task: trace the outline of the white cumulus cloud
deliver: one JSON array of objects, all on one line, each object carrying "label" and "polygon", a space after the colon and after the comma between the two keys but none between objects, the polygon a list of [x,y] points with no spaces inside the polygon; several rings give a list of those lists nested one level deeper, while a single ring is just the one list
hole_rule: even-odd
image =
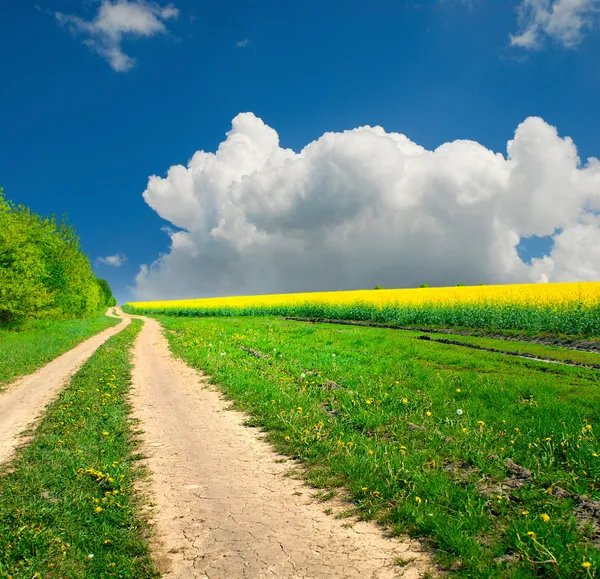
[{"label": "white cumulus cloud", "polygon": [[120,267],[127,262],[127,257],[123,254],[118,253],[112,256],[100,257],[96,260],[99,264],[108,265],[114,267]]},{"label": "white cumulus cloud", "polygon": [[65,14],[59,12],[55,13],[58,22],[77,36],[81,36],[88,47],[108,61],[113,69],[120,72],[128,71],[135,66],[136,60],[124,53],[121,45],[124,38],[149,37],[167,32],[164,21],[178,17],[179,11],[172,3],[163,7],[153,2],[148,2],[144,0],[102,0],[95,18],[89,22],[78,16]]},{"label": "white cumulus cloud", "polygon": [[600,0],[523,0],[518,8],[519,18],[519,33],[510,37],[511,45],[531,49],[538,49],[547,37],[571,49],[580,43],[586,30],[594,26],[596,22],[600,7]]},{"label": "white cumulus cloud", "polygon": [[[165,177],[151,176],[143,198],[159,215],[181,230],[170,232],[171,250],[138,272],[134,294],[141,299],[363,288],[415,286],[423,282],[440,285],[600,279],[600,248],[600,199],[600,162],[593,158],[582,164],[572,139],[559,137],[557,130],[536,116],[524,120],[508,143],[506,156],[467,139],[446,143],[430,151],[400,134],[386,132],[382,127],[363,127],[339,133],[326,133],[299,152],[280,147],[277,132],[251,113],[239,114],[216,153],[197,151],[187,165],[172,166]],[[521,237],[555,235],[555,245],[549,256],[524,264],[516,250]]]}]

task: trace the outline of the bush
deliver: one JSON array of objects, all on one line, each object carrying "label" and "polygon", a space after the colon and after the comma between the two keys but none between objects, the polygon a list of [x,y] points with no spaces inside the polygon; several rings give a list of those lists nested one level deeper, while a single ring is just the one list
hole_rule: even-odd
[{"label": "bush", "polygon": [[106,306],[112,295],[107,283],[101,284],[96,280],[88,258],[82,251],[75,230],[65,221],[57,222],[54,217],[44,218],[21,206],[16,206],[5,198],[0,187],[0,325],[14,324],[28,318],[69,318],[91,316]]}]

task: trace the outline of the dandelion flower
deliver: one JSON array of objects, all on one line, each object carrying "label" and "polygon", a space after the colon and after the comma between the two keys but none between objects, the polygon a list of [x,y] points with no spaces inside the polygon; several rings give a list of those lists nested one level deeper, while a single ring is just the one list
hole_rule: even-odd
[{"label": "dandelion flower", "polygon": [[421,504],[422,503],[422,499],[416,495],[415,500],[417,504]]},{"label": "dandelion flower", "polygon": [[103,510],[103,508],[99,506],[95,508],[95,512],[98,513],[102,512]]},{"label": "dandelion flower", "polygon": [[534,538],[536,537],[536,534],[534,532],[530,531],[527,534],[529,537]]},{"label": "dandelion flower", "polygon": [[480,426],[485,426],[485,422],[480,420],[476,423]]},{"label": "dandelion flower", "polygon": [[460,387],[459,389],[458,387],[456,390],[457,393],[460,393],[461,391]]},{"label": "dandelion flower", "polygon": [[529,515],[529,511],[525,511],[527,510],[521,512],[522,517],[523,516],[525,516]]},{"label": "dandelion flower", "polygon": [[547,514],[543,513],[545,514],[541,514],[540,517],[544,522],[548,523],[550,521],[550,517]]},{"label": "dandelion flower", "polygon": [[105,431],[102,433],[104,436],[108,436],[109,434],[110,433]]},{"label": "dandelion flower", "polygon": [[586,569],[588,569],[592,566],[591,562],[587,561],[585,561],[582,563],[582,567]]},{"label": "dandelion flower", "polygon": [[427,416],[431,416],[433,414],[429,411],[427,411],[426,414]]}]

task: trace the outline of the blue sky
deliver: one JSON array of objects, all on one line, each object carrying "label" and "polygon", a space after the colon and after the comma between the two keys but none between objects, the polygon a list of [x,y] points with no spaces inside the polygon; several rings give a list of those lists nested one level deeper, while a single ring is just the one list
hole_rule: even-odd
[{"label": "blue sky", "polygon": [[[159,24],[145,38],[120,32],[109,39],[81,23],[94,22],[102,3],[91,0],[3,0],[0,73],[4,82],[0,112],[0,184],[9,198],[44,214],[69,214],[100,277],[108,279],[119,299],[168,295],[163,281],[145,281],[155,288],[131,293],[140,267],[171,251],[173,241],[162,228],[180,229],[186,226],[141,198],[151,175],[164,176],[171,165],[186,164],[197,150],[215,152],[238,113],[251,112],[278,133],[281,147],[298,151],[328,132],[336,133],[365,125],[380,125],[389,133],[400,133],[428,150],[458,139],[469,139],[506,156],[507,142],[527,116],[541,117],[563,137],[571,137],[582,160],[600,155],[600,70],[597,65],[600,41],[594,10],[563,16],[579,20],[573,24],[542,19],[542,7],[550,11],[559,0],[475,0],[305,1],[175,0],[167,14],[165,4],[138,2]],[[289,285],[273,277],[267,286],[233,274],[212,291],[209,285],[190,280],[168,296],[199,295],[290,290]],[[523,242],[533,230],[543,233],[564,228],[558,217],[542,226],[513,226],[522,238],[519,250],[526,263],[548,249],[548,242]],[[112,47],[136,61],[120,72],[97,50]],[[120,268],[97,262],[98,258],[117,254],[128,256]],[[343,286],[371,283],[363,273],[346,277]],[[181,266],[215,274],[198,258]],[[398,265],[391,257],[390,267],[411,268],[408,257]],[[464,264],[464,279],[475,280],[477,275]],[[311,278],[310,263],[303,264],[302,279]],[[219,191],[198,189],[197,195],[216,196]],[[178,271],[159,262],[167,277]],[[481,273],[482,281],[494,281],[493,276]],[[402,275],[389,283],[403,285]],[[323,289],[333,289],[331,280],[326,280]],[[598,264],[582,264],[586,272]],[[569,226],[581,224],[581,214]],[[270,262],[257,259],[256,268]],[[298,289],[314,287],[303,281]],[[514,213],[532,210],[529,204]],[[596,1],[581,2],[592,9]],[[504,278],[512,282],[512,268]],[[451,275],[439,281],[455,282]]]}]

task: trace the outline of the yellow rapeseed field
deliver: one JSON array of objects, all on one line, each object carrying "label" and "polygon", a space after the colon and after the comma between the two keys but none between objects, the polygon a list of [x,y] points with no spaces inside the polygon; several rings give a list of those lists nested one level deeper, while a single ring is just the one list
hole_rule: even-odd
[{"label": "yellow rapeseed field", "polygon": [[466,304],[488,304],[532,306],[545,306],[574,304],[591,305],[600,303],[600,282],[576,282],[574,283],[556,283],[423,288],[368,290],[321,292],[206,298],[162,301],[132,302],[129,305],[135,308],[147,310],[158,309],[163,310],[173,308],[181,309],[238,308],[309,304],[324,304],[341,305],[358,303],[379,306],[392,305],[405,306]]}]

